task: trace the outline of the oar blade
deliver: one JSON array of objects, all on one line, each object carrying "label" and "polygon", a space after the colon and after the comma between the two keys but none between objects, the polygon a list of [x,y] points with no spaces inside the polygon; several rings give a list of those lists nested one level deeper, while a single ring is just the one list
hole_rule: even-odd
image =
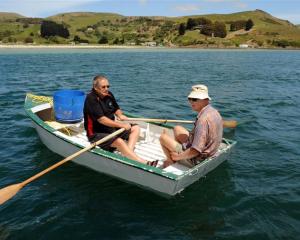
[{"label": "oar blade", "polygon": [[1,205],[11,198],[16,195],[23,186],[22,184],[15,184],[8,186],[4,188],[0,189],[0,205]]}]

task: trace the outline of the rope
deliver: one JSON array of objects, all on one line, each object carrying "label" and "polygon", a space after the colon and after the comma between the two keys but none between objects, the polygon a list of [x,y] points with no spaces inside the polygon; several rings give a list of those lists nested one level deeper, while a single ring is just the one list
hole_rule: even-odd
[{"label": "rope", "polygon": [[[44,96],[40,96],[29,93],[28,92],[27,97],[32,99],[33,102],[38,103],[48,103],[50,104],[52,109],[53,109],[53,99],[52,97]],[[58,130],[60,129],[65,131],[66,132],[68,136],[71,136],[70,129],[69,131],[68,127],[61,123],[55,121],[55,120],[53,121],[45,121],[46,124],[55,129]],[[55,119],[54,115],[54,111],[52,111],[51,114],[51,119]]]},{"label": "rope", "polygon": [[53,106],[53,98],[51,97],[44,96],[40,96],[29,93],[28,92],[27,97],[28,97],[32,99],[34,101],[32,102],[41,103],[43,102],[50,103],[51,106]]}]

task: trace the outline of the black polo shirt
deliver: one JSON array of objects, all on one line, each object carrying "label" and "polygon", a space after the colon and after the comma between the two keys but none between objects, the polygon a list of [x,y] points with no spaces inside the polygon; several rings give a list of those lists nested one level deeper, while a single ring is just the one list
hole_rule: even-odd
[{"label": "black polo shirt", "polygon": [[116,130],[115,129],[111,127],[106,126],[98,122],[97,120],[101,117],[105,116],[112,120],[116,119],[115,118],[114,114],[119,108],[119,106],[116,101],[112,93],[110,92],[109,91],[109,95],[102,98],[99,97],[94,89],[92,89],[92,90],[86,97],[84,105],[84,123],[85,129],[87,133],[88,138],[90,138],[96,133],[111,133]]}]

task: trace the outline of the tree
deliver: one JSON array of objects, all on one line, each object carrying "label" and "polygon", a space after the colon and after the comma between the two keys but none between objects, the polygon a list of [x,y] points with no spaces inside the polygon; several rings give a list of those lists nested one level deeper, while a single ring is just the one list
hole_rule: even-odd
[{"label": "tree", "polygon": [[285,48],[290,45],[288,41],[286,40],[273,40],[272,44],[279,47]]},{"label": "tree", "polygon": [[98,43],[101,44],[107,44],[108,42],[108,40],[106,36],[102,36],[99,40]]},{"label": "tree", "polygon": [[178,31],[179,35],[184,35],[185,33],[186,28],[184,23],[181,23],[179,26],[179,27]]},{"label": "tree", "polygon": [[242,29],[244,29],[246,25],[246,22],[248,21],[243,20],[239,20],[237,21],[231,22],[230,27],[230,31],[236,31]]},{"label": "tree", "polygon": [[24,41],[26,43],[33,43],[34,42],[32,38],[30,37],[26,37]]},{"label": "tree", "polygon": [[212,24],[207,24],[209,25],[204,25],[201,30],[200,33],[205,35],[208,36],[212,36],[212,35],[214,32],[214,25]]},{"label": "tree", "polygon": [[41,25],[41,35],[42,37],[47,38],[51,36],[60,36],[64,38],[68,38],[70,34],[69,33],[68,29],[62,24],[60,24],[50,21],[43,21]]},{"label": "tree", "polygon": [[81,39],[80,38],[78,35],[75,35],[73,40],[76,44],[76,42],[80,42]]},{"label": "tree", "polygon": [[192,30],[197,24],[196,20],[192,18],[188,18],[186,26],[187,31],[188,30]]},{"label": "tree", "polygon": [[205,35],[208,36],[220,37],[222,38],[226,37],[227,34],[226,27],[225,23],[216,21],[215,23],[211,24],[209,24],[202,26],[200,33]]},{"label": "tree", "polygon": [[198,18],[196,20],[197,25],[202,26],[212,24],[212,21],[206,18],[202,17]]},{"label": "tree", "polygon": [[254,24],[252,20],[250,19],[248,19],[245,26],[245,30],[248,31],[254,26]]},{"label": "tree", "polygon": [[9,36],[11,37],[8,38],[8,42],[12,43],[16,43],[17,41],[18,40],[14,37]]},{"label": "tree", "polygon": [[120,42],[118,37],[114,39],[113,44],[118,45]]},{"label": "tree", "polygon": [[223,38],[226,37],[227,33],[225,24],[222,22],[217,22],[217,20],[214,24],[214,30],[213,28],[214,35],[215,37],[219,37]]}]

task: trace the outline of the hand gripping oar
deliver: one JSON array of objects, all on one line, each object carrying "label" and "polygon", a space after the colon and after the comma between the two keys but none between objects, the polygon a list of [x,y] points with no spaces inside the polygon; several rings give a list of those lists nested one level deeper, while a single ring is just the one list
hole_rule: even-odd
[{"label": "hand gripping oar", "polygon": [[123,132],[126,129],[122,128],[120,129],[90,145],[87,147],[69,156],[57,163],[51,166],[35,175],[24,181],[20,183],[14,184],[1,189],[0,190],[0,205],[4,203],[18,193],[24,186],[56,168],[69,161],[83,153],[108,140]]},{"label": "hand gripping oar", "polygon": [[[129,118],[125,120],[132,121],[139,121],[152,122],[169,123],[185,123],[190,124],[194,123],[194,121],[184,120],[179,120],[161,119],[157,119],[139,118]],[[237,126],[237,121],[233,120],[223,120],[223,127],[226,128],[236,128]]]}]

